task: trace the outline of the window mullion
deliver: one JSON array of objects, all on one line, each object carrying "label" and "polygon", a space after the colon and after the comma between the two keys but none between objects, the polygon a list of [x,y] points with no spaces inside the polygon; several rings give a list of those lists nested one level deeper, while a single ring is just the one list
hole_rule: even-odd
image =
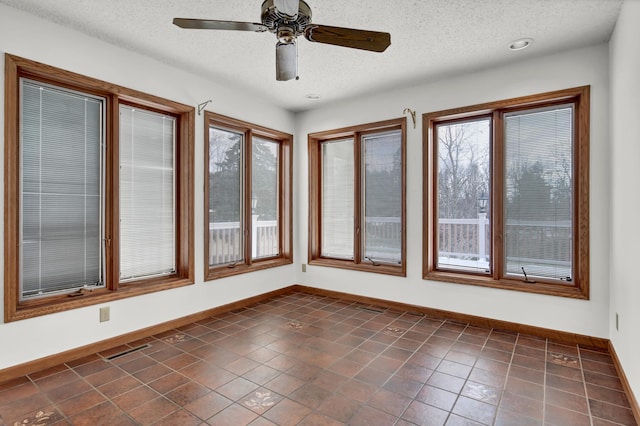
[{"label": "window mullion", "polygon": [[364,205],[363,200],[365,195],[362,188],[362,173],[363,169],[362,164],[362,135],[360,132],[356,132],[353,137],[354,155],[354,254],[354,263],[358,264],[362,262],[362,246],[364,230],[363,227],[363,215],[362,210]]},{"label": "window mullion", "polygon": [[494,111],[492,115],[492,136],[490,144],[491,160],[490,170],[491,188],[490,202],[491,208],[491,259],[490,266],[493,279],[498,280],[504,276],[504,259],[505,255],[504,244],[505,209],[504,204],[506,180],[505,173],[504,141],[502,112],[498,111]]},{"label": "window mullion", "polygon": [[252,164],[253,132],[249,129],[245,131],[243,155],[242,162],[244,170],[244,181],[241,187],[243,192],[242,196],[243,204],[244,230],[244,256],[246,265],[251,265],[253,260],[252,251],[254,235],[253,236],[252,199]]}]

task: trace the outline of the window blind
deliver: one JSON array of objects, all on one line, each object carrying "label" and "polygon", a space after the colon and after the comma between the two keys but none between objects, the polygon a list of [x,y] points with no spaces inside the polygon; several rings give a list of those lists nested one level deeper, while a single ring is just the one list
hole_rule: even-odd
[{"label": "window blind", "polygon": [[401,259],[402,241],[402,196],[403,192],[402,179],[401,131],[388,132],[362,136],[362,151],[364,155],[364,167],[362,167],[364,223],[363,254],[365,260],[376,262],[399,263]]},{"label": "window blind", "polygon": [[562,105],[521,112],[508,113],[504,115],[506,176],[505,206],[506,212],[505,235],[506,273],[520,276],[553,278],[571,281],[572,268],[573,202],[573,105]]},{"label": "window blind", "polygon": [[322,256],[340,258],[353,259],[354,253],[354,152],[353,139],[346,139],[322,143],[322,186],[321,203],[322,209],[321,218],[321,252]]},{"label": "window blind", "polygon": [[121,104],[120,112],[120,280],[124,281],[174,273],[176,269],[175,166],[176,121],[174,117],[140,109]]},{"label": "window blind", "polygon": [[21,84],[21,230],[21,300],[87,286],[102,286],[102,175],[103,99],[22,79]]}]

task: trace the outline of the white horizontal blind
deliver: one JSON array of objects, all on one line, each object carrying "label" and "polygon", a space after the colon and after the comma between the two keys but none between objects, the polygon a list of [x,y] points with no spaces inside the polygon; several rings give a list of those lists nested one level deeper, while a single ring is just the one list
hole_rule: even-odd
[{"label": "white horizontal blind", "polygon": [[170,274],[176,271],[175,163],[176,121],[175,117],[121,105],[120,110],[120,281]]},{"label": "white horizontal blind", "polygon": [[278,204],[279,196],[278,186],[279,154],[279,143],[267,139],[252,137],[252,161],[251,165],[252,187],[252,202],[256,204],[252,211],[252,258],[254,259],[277,256],[279,252]]},{"label": "white horizontal blind", "polygon": [[102,228],[101,213],[103,109],[104,100],[27,80],[21,80],[21,260],[21,300],[62,291],[67,291],[87,286],[102,286]]},{"label": "white horizontal blind", "polygon": [[362,167],[364,223],[361,227],[364,231],[363,245],[364,261],[381,262],[398,264],[401,260],[402,240],[402,170],[401,133],[399,129],[395,131],[366,135],[362,137],[362,150],[364,157],[364,167]]},{"label": "white horizontal blind", "polygon": [[322,143],[322,153],[321,218],[321,255],[328,257],[353,259],[354,254],[354,139],[341,140]]},{"label": "white horizontal blind", "polygon": [[244,134],[210,126],[209,131],[209,241],[209,265],[212,266],[242,262],[244,258],[244,245],[243,194]]},{"label": "white horizontal blind", "polygon": [[573,134],[573,106],[569,104],[505,114],[504,123],[506,156],[505,229],[506,273],[528,278],[535,277],[572,281],[572,267],[573,223],[572,219],[573,191],[573,153],[574,149]]}]

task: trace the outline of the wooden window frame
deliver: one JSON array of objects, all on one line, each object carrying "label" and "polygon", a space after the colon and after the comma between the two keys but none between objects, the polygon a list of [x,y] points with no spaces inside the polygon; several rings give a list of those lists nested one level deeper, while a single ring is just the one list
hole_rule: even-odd
[{"label": "wooden window frame", "polygon": [[[367,124],[308,134],[309,176],[309,231],[308,264],[323,266],[406,277],[406,118],[396,118]],[[399,265],[384,263],[373,263],[363,258],[362,235],[360,230],[363,219],[362,204],[362,169],[361,136],[379,132],[401,130],[401,180],[402,184],[401,229],[401,260]],[[353,138],[354,144],[354,259],[343,259],[327,257],[321,254],[322,243],[321,239],[322,233],[322,193],[321,189],[322,175],[322,155],[321,151],[322,143],[349,138]]]},{"label": "wooden window frame", "polygon": [[[589,299],[589,141],[590,119],[590,85],[567,89],[423,114],[423,279],[512,290],[580,299]],[[573,282],[569,285],[542,279],[532,284],[506,276],[505,268],[503,230],[505,221],[503,203],[505,187],[503,123],[502,118],[504,113],[531,109],[566,103],[574,103],[573,194]],[[492,117],[492,136],[490,144],[490,184],[492,196],[490,201],[491,239],[491,271],[489,275],[467,272],[438,269],[436,265],[437,247],[437,152],[437,141],[433,139],[437,123],[476,118],[488,115]]]},{"label": "wooden window frame", "polygon": [[[5,322],[14,321],[59,312],[188,285],[194,284],[193,204],[194,125],[195,111],[193,107],[16,56],[5,53],[5,171],[4,200],[5,204],[4,231],[4,300]],[[105,99],[104,142],[107,148],[105,152],[104,203],[104,275],[105,287],[91,291],[82,289],[77,292],[47,296],[24,301],[20,300],[19,280],[20,274],[20,158],[20,78],[25,78],[63,88],[98,96]],[[119,153],[118,139],[119,129],[119,107],[120,103],[177,117],[176,141],[176,272],[171,275],[119,283]]]},{"label": "wooden window frame", "polygon": [[[205,145],[204,150],[205,179],[204,186],[204,254],[205,280],[207,281],[293,263],[293,188],[292,184],[293,172],[293,135],[212,112],[205,111],[204,124]],[[210,209],[209,200],[209,130],[211,126],[229,130],[243,134],[243,162],[242,166],[243,180],[242,186],[244,210],[241,212],[245,226],[243,232],[244,260],[238,263],[209,266],[209,213]],[[251,254],[252,228],[246,224],[251,224],[251,182],[252,142],[253,136],[260,137],[278,143],[279,147],[278,182],[278,235],[279,253],[275,256],[253,259]]]}]

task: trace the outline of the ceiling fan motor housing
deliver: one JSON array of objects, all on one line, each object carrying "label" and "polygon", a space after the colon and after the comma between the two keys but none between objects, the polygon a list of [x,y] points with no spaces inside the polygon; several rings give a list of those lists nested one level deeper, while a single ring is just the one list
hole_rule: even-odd
[{"label": "ceiling fan motor housing", "polygon": [[282,27],[293,33],[293,38],[303,34],[304,34],[305,29],[311,22],[311,10],[308,4],[304,1],[300,0],[298,14],[294,20],[289,20],[286,15],[279,13],[272,0],[265,0],[262,5],[261,22],[268,28],[270,32],[275,33],[280,37],[279,30]]}]

